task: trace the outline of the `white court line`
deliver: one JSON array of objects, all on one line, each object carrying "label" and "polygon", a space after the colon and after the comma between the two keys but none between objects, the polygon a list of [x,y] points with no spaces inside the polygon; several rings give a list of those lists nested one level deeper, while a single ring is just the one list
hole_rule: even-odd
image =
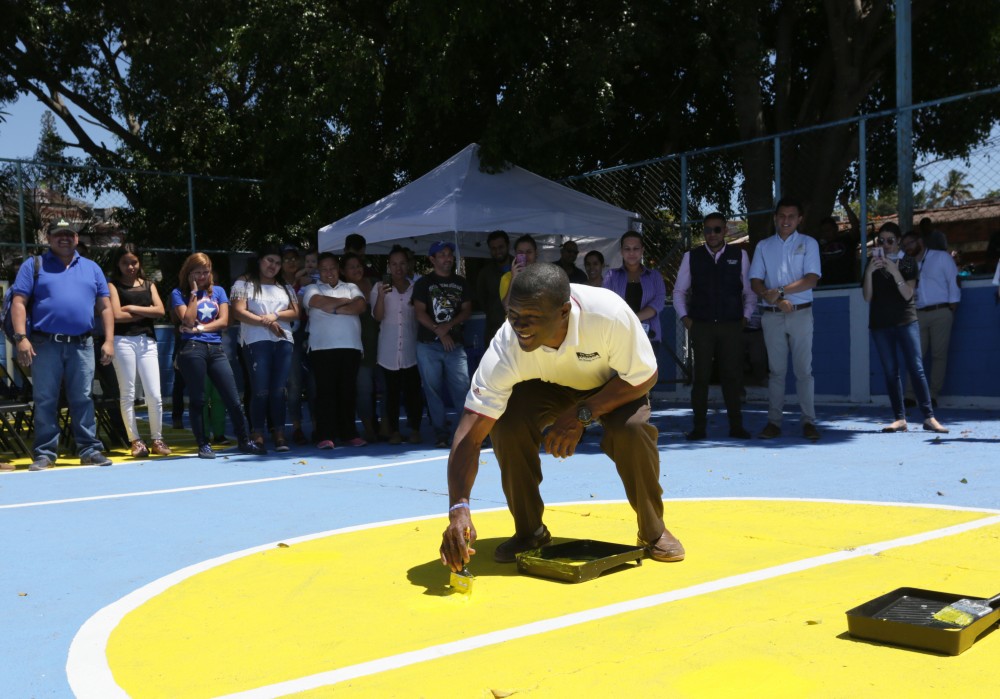
[{"label": "white court line", "polygon": [[[932,509],[990,512],[995,516],[891,540],[879,542],[733,576],[676,590],[565,615],[378,659],[229,695],[243,699],[268,699],[304,691],[477,649],[635,611],[879,553],[895,548],[914,545],[1000,523],[998,510],[956,507],[823,499],[748,498],[684,499],[688,501],[772,501],[899,506],[909,506]],[[194,575],[237,559],[274,548],[278,541],[194,564],[147,584],[98,611],[83,624],[71,643],[66,666],[67,677],[76,697],[83,699],[111,699],[128,696],[115,681],[107,660],[106,649],[111,634],[124,616],[169,588]],[[432,515],[365,524],[284,540],[291,544],[379,527],[436,519],[442,515]],[[622,501],[590,501],[550,505],[562,507],[585,504],[618,504]],[[507,509],[499,507],[477,511],[487,512]]]},{"label": "white court line", "polygon": [[[267,483],[306,478],[392,468],[447,459],[447,455],[372,465],[305,473],[229,482],[125,493],[117,493],[93,496],[0,505],[0,510],[99,501],[126,498],[199,491]],[[492,449],[482,451],[482,453],[492,453]]]}]

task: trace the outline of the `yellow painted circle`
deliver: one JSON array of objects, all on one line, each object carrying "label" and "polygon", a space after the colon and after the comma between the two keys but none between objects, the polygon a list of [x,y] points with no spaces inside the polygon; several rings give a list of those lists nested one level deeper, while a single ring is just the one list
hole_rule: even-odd
[{"label": "yellow painted circle", "polygon": [[[646,563],[575,585],[518,575],[515,566],[494,564],[491,551],[512,531],[507,512],[476,513],[479,552],[470,567],[477,577],[470,598],[447,593],[447,573],[435,556],[445,520],[438,518],[341,533],[256,552],[191,575],[126,614],[110,634],[105,652],[114,680],[133,697],[211,697],[263,688],[256,696],[468,697],[537,696],[801,697],[970,695],[1000,684],[996,650],[1000,637],[985,637],[962,656],[946,657],[850,639],[844,611],[903,585],[988,597],[1000,584],[1000,523],[851,558],[856,547],[988,520],[990,512],[820,502],[735,500],[667,502],[667,523],[688,549],[688,560],[674,564]],[[635,519],[628,505],[591,503],[548,508],[545,521],[555,536],[634,543]],[[806,561],[800,572],[774,568]],[[823,558],[845,551],[846,561]]]}]

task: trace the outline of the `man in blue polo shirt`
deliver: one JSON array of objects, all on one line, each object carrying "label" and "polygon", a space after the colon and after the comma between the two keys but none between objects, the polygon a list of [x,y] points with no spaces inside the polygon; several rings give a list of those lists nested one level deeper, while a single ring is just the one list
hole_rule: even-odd
[{"label": "man in blue polo shirt", "polygon": [[[34,278],[34,264],[29,260],[22,264],[12,288],[13,294],[11,308],[18,362],[23,367],[32,367],[35,436],[33,446],[34,460],[28,470],[37,471],[48,469],[55,463],[60,432],[58,419],[60,388],[64,382],[74,436],[81,464],[104,466],[113,463],[102,452],[103,446],[98,436],[91,390],[95,368],[94,338],[95,306],[99,313],[104,332],[100,362],[110,364],[114,351],[113,318],[106,281],[100,266],[77,253],[78,233],[67,220],[60,220],[49,225],[48,234],[49,250],[42,256],[38,277]],[[33,325],[30,336],[26,335],[26,309],[30,306]]]}]

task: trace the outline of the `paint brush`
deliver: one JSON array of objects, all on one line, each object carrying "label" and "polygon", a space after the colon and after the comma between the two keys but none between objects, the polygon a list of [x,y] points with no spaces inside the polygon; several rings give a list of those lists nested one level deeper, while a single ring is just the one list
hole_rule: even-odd
[{"label": "paint brush", "polygon": [[[458,572],[451,572],[450,577],[450,586],[455,591],[465,595],[471,595],[475,578],[464,564],[462,570]],[[466,527],[463,533],[468,546],[471,538],[471,531],[469,527]]]},{"label": "paint brush", "polygon": [[961,627],[966,627],[995,611],[1000,599],[1000,593],[988,599],[959,599],[933,614],[933,619]]}]

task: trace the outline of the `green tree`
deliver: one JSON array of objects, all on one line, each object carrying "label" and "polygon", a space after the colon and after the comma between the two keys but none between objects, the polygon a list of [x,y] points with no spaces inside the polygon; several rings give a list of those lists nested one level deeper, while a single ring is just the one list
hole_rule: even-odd
[{"label": "green tree", "polygon": [[967,173],[952,169],[950,169],[943,182],[935,183],[932,188],[929,205],[934,208],[960,206],[973,198],[972,188],[967,179]]}]

